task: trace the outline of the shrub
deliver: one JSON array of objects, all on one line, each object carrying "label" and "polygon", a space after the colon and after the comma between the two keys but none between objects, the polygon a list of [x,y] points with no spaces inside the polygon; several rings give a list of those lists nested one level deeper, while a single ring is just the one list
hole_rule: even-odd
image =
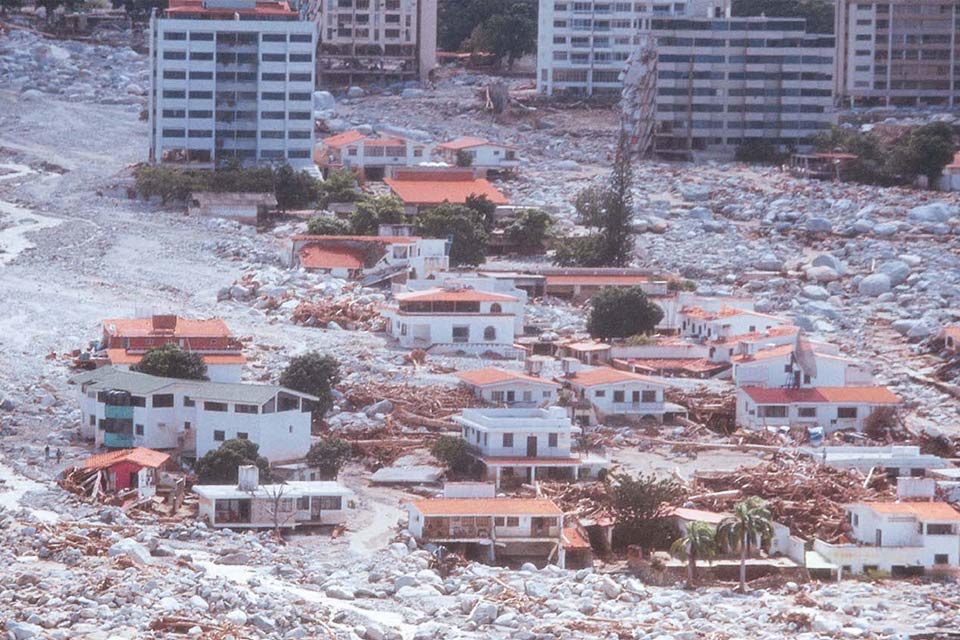
[{"label": "shrub", "polygon": [[314,407],[315,416],[321,417],[327,413],[333,405],[333,387],[339,380],[339,363],[334,357],[313,351],[300,356],[294,357],[280,377],[280,384],[290,389],[315,396],[319,398]]},{"label": "shrub", "polygon": [[131,370],[146,374],[164,377],[193,380],[207,380],[207,367],[200,355],[196,353],[184,351],[174,344],[168,344],[161,347],[148,350],[144,355],[139,363],[131,366]]}]

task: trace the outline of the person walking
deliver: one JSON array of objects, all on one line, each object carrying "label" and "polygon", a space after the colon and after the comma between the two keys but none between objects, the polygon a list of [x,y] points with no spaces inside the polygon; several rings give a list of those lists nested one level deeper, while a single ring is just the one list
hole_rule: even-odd
[{"label": "person walking", "polygon": [[56,454],[56,460],[57,464],[60,464],[62,460],[63,455],[61,449],[57,447]]},{"label": "person walking", "polygon": [[50,447],[48,443],[45,447],[44,452],[45,450],[45,459],[47,459],[48,460],[50,456]]}]

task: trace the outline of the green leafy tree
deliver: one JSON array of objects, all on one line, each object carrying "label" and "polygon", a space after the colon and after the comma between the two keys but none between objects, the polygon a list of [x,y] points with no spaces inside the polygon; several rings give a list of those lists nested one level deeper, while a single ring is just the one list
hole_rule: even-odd
[{"label": "green leafy tree", "polygon": [[308,233],[312,235],[349,235],[352,230],[350,224],[337,218],[326,216],[315,216],[308,221]]},{"label": "green leafy tree", "polygon": [[357,203],[355,212],[351,216],[350,222],[353,233],[357,235],[377,235],[380,224],[395,224],[404,222],[404,206],[402,201],[395,196],[390,195],[366,196]]},{"label": "green leafy tree", "polygon": [[773,535],[772,517],[765,501],[761,497],[753,496],[739,502],[734,506],[733,515],[723,520],[718,527],[716,534],[718,542],[723,546],[740,551],[740,565],[739,588],[742,593],[746,593],[746,563],[752,541],[759,540],[762,546],[767,547]]},{"label": "green leafy tree", "polygon": [[333,356],[320,354],[314,350],[305,354],[293,358],[280,377],[279,384],[290,389],[315,396],[319,398],[314,407],[315,416],[321,417],[325,415],[333,405],[333,387],[340,380],[339,363]]},{"label": "green leafy tree", "polygon": [[601,238],[597,235],[587,235],[589,236],[569,237],[560,239],[554,242],[555,249],[553,259],[554,265],[573,267],[603,267],[605,262],[601,251]]},{"label": "green leafy tree", "polygon": [[935,188],[944,168],[953,158],[956,148],[953,139],[953,131],[950,125],[942,122],[935,122],[917,128],[910,132],[906,139],[896,146],[890,159],[893,170],[911,181],[918,176],[925,176],[931,189]]},{"label": "green leafy tree", "polygon": [[649,299],[641,287],[635,286],[627,288],[605,287],[591,298],[591,308],[587,323],[587,330],[594,337],[604,340],[615,338],[624,338],[653,331],[664,315],[659,305]]},{"label": "green leafy tree", "polygon": [[519,212],[513,222],[506,227],[505,234],[509,241],[518,247],[524,253],[531,253],[542,251],[545,242],[549,236],[553,223],[552,219],[548,213],[539,209],[524,209]]},{"label": "green leafy tree", "polygon": [[[526,21],[531,21],[534,29],[533,40],[530,45],[535,46],[538,3],[534,0],[438,0],[438,44],[444,51],[458,51],[471,46],[471,36],[479,26],[496,16],[521,16]],[[496,27],[496,23],[488,26]]]},{"label": "green leafy tree", "polygon": [[248,465],[258,466],[261,483],[269,482],[271,477],[269,463],[265,457],[259,455],[259,446],[250,440],[232,439],[224,442],[219,448],[209,451],[196,462],[195,469],[200,484],[213,484],[217,485],[236,484],[238,480],[238,467]]},{"label": "green leafy tree", "polygon": [[688,524],[685,535],[675,541],[671,547],[671,554],[683,560],[687,560],[687,566],[688,586],[692,587],[697,581],[696,563],[698,559],[709,559],[715,557],[717,550],[717,545],[715,537],[715,530],[706,522],[695,521]]},{"label": "green leafy tree", "polygon": [[682,499],[684,493],[682,488],[675,480],[640,474],[636,477],[621,473],[613,475],[610,490],[611,505],[616,516],[616,523],[614,531],[615,539],[620,546],[636,544],[647,550],[666,547],[670,545],[675,534],[672,522],[665,512],[665,506],[675,504]]},{"label": "green leafy tree", "polygon": [[537,16],[532,4],[518,2],[507,7],[504,12],[491,15],[474,27],[469,39],[468,48],[475,52],[489,52],[494,54],[498,64],[505,59],[508,69],[513,67],[515,60],[526,54],[536,50],[537,28]]},{"label": "green leafy tree", "polygon": [[469,469],[473,466],[473,458],[469,452],[469,448],[467,442],[463,439],[458,437],[443,435],[438,438],[432,445],[430,451],[434,458],[443,464],[449,469],[456,472],[461,473]]},{"label": "green leafy tree", "polygon": [[309,465],[318,469],[323,479],[335,479],[344,465],[352,456],[353,447],[350,443],[338,438],[329,438],[315,442],[307,452],[306,460]]},{"label": "green leafy tree", "polygon": [[144,355],[139,363],[131,366],[131,370],[150,375],[173,378],[193,380],[207,380],[207,367],[202,358],[199,354],[182,350],[175,344],[168,344],[161,347],[148,350]]},{"label": "green leafy tree", "polygon": [[465,206],[478,214],[479,218],[483,223],[485,229],[488,233],[493,230],[495,223],[495,213],[498,206],[489,200],[485,195],[480,195],[470,194],[465,201]]},{"label": "green leafy tree", "polygon": [[335,170],[329,172],[326,178],[319,186],[319,194],[318,205],[321,209],[333,203],[355,202],[361,199],[362,195],[357,189],[356,178],[354,174],[347,170]]},{"label": "green leafy tree", "polygon": [[456,167],[466,168],[471,167],[473,162],[473,157],[467,150],[461,149],[456,151]]},{"label": "green leafy tree", "polygon": [[320,196],[320,182],[305,171],[296,171],[288,164],[284,163],[276,168],[274,172],[274,190],[279,210],[285,212],[290,209],[306,208],[315,204]]},{"label": "green leafy tree", "polygon": [[416,223],[416,230],[422,236],[436,238],[452,238],[452,244],[449,257],[451,266],[472,265],[479,265],[485,260],[484,251],[488,238],[483,220],[476,211],[466,206],[444,203],[417,216]]}]

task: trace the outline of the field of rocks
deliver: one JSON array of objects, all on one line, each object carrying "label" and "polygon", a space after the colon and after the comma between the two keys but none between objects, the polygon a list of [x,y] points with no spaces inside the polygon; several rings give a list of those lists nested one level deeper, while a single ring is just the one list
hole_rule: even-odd
[{"label": "field of rocks", "polygon": [[[149,310],[222,317],[248,343],[249,380],[273,380],[290,357],[307,350],[329,351],[341,360],[345,382],[453,383],[448,369],[484,366],[477,358],[435,358],[416,370],[380,334],[335,325],[303,326],[290,321],[300,301],[344,300],[375,304],[382,292],[357,290],[338,280],[286,270],[281,259],[285,240],[298,228],[291,222],[262,235],[230,223],[198,221],[177,210],[127,198],[131,166],[147,157],[147,125],[139,119],[146,79],[145,59],[130,49],[47,40],[16,30],[0,36],[0,298],[8,302],[0,318],[0,504],[0,628],[10,638],[167,638],[509,639],[888,638],[960,628],[958,586],[891,582],[794,585],[757,589],[744,597],[720,586],[692,591],[646,585],[624,574],[551,569],[513,571],[470,564],[443,576],[428,553],[396,533],[403,516],[397,493],[367,489],[355,469],[348,483],[358,492],[356,514],[343,537],[293,535],[284,546],[265,535],[214,532],[201,524],[144,522],[79,502],[54,484],[56,473],[90,453],[76,438],[78,416],[65,355],[95,337],[101,318]],[[958,403],[909,375],[930,366],[919,351],[938,326],[960,315],[959,200],[943,194],[802,181],[776,170],[717,164],[698,167],[641,161],[635,165],[637,265],[695,278],[703,291],[753,293],[762,309],[791,315],[806,329],[875,364],[879,377],[912,402],[910,419],[916,427],[956,430]],[[574,226],[571,199],[579,189],[606,174],[613,149],[615,114],[605,109],[552,107],[529,100],[497,122],[475,95],[484,77],[447,73],[423,92],[339,96],[328,108],[331,127],[414,128],[436,140],[467,133],[515,143],[527,161],[518,178],[499,185],[516,203],[548,207],[564,229]],[[564,334],[582,328],[582,312],[563,303],[533,307],[529,313]],[[377,426],[378,415],[350,409],[331,417],[342,428]],[[65,453],[60,466],[42,455],[46,444]]]}]

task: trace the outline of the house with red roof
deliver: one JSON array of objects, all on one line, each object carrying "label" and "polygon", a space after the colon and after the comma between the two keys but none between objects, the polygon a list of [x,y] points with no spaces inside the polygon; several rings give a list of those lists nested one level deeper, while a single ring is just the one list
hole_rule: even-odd
[{"label": "house with red roof", "polygon": [[533,560],[545,565],[553,558],[560,567],[564,568],[563,512],[553,501],[545,498],[445,498],[411,500],[406,506],[409,514],[408,530],[418,542],[439,545],[463,551],[464,556],[486,560],[491,563],[513,557],[518,562]]},{"label": "house with red roof", "polygon": [[393,135],[364,134],[356,130],[349,130],[321,140],[317,145],[314,156],[317,163],[324,171],[345,169],[355,171],[363,180],[381,180],[385,177],[390,176],[396,167],[413,167],[430,161],[432,149],[429,144]]},{"label": "house with red roof", "polygon": [[92,456],[84,461],[82,468],[95,472],[100,472],[100,477],[95,481],[100,483],[100,490],[107,493],[116,493],[136,488],[139,499],[155,495],[159,479],[159,473],[169,462],[171,458],[169,454],[142,447],[137,448],[117,450]]},{"label": "house with red roof", "polygon": [[550,380],[525,373],[494,367],[486,367],[479,369],[458,372],[454,374],[465,388],[469,389],[477,398],[493,404],[511,407],[533,407],[554,404],[560,385]]},{"label": "house with red roof", "polygon": [[384,182],[390,189],[405,205],[405,211],[409,216],[445,203],[458,204],[465,204],[469,197],[485,197],[495,205],[509,205],[509,200],[487,180],[482,178],[475,178],[472,169],[450,168],[410,169],[395,171],[393,177],[384,179]]},{"label": "house with red roof", "polygon": [[234,336],[224,321],[218,318],[202,319],[189,319],[170,314],[155,314],[148,317],[106,319],[101,322],[101,337],[90,360],[95,366],[111,366],[119,370],[129,370],[132,365],[138,364],[148,350],[172,344],[183,350],[201,355],[207,367],[207,376],[213,382],[240,382],[242,368],[246,363],[240,340]]},{"label": "house with red roof", "polygon": [[670,423],[677,416],[685,416],[687,412],[685,407],[665,401],[664,392],[668,385],[650,377],[606,366],[584,367],[576,360],[569,358],[563,361],[565,375],[558,380],[572,391],[578,399],[573,411],[579,420],[588,424],[600,422],[611,416],[626,417],[640,419],[652,419],[662,423]]},{"label": "house with red roof", "polygon": [[510,355],[517,351],[514,343],[518,322],[522,322],[524,302],[519,296],[484,290],[457,283],[440,283],[433,288],[396,293],[395,302],[383,308],[382,313],[387,322],[387,332],[403,347],[410,348],[433,349],[437,351],[478,353],[491,352]]},{"label": "house with red roof", "polygon": [[445,239],[424,238],[410,235],[388,236],[361,236],[297,235],[291,239],[290,266],[333,275],[337,277],[351,280],[370,277],[381,274],[387,279],[426,278],[449,269],[449,247]]},{"label": "house with red roof", "polygon": [[511,171],[520,166],[520,160],[514,146],[493,142],[477,137],[464,136],[437,145],[434,151],[434,156],[452,166],[461,166],[465,160],[480,178],[491,171]]},{"label": "house with red roof", "polygon": [[810,428],[821,427],[827,434],[840,430],[862,431],[866,420],[873,412],[882,407],[898,408],[903,401],[885,386],[826,386],[804,387],[774,387],[742,386],[737,391],[736,420],[738,426],[751,429],[757,429],[802,426]]},{"label": "house with red roof", "polygon": [[681,309],[679,315],[681,335],[705,341],[728,342],[739,336],[765,332],[777,327],[791,324],[788,320],[775,316],[754,311],[750,309],[725,306],[715,310],[696,306],[689,306]]},{"label": "house with red roof", "polygon": [[952,572],[960,566],[960,511],[945,502],[921,501],[863,502],[845,505],[850,526],[849,543],[830,544],[818,539],[814,541],[814,551],[827,560],[840,575],[884,572],[894,577],[904,577],[922,575],[929,572]]}]

